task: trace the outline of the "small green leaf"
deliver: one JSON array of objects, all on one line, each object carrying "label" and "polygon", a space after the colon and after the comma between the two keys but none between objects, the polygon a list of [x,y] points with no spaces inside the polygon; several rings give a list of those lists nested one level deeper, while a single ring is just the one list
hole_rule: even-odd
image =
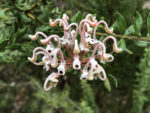
[{"label": "small green leaf", "polygon": [[148,36],[150,36],[150,12],[147,18],[147,26],[148,32]]},{"label": "small green leaf", "polygon": [[71,19],[71,21],[80,21],[81,17],[81,15],[80,11],[76,13]]},{"label": "small green leaf", "polygon": [[127,48],[125,50],[123,50],[129,54],[133,54],[133,52]]},{"label": "small green leaf", "polygon": [[116,89],[118,86],[118,82],[115,76],[114,76],[110,74],[109,75],[113,80],[115,84]]},{"label": "small green leaf", "polygon": [[21,4],[15,4],[16,7],[20,10],[25,11],[31,9],[31,6],[29,4],[25,3]]},{"label": "small green leaf", "polygon": [[135,32],[136,35],[141,36],[142,22],[143,24],[142,18],[139,12],[136,12],[136,16],[133,22],[134,26]]},{"label": "small green leaf", "polygon": [[135,41],[135,44],[140,47],[145,47],[150,46],[150,42],[142,41]]},{"label": "small green leaf", "polygon": [[133,25],[132,25],[128,27],[125,31],[124,35],[129,35],[134,33],[135,32],[134,27]]},{"label": "small green leaf", "polygon": [[110,83],[107,77],[105,81],[104,80],[104,85],[106,89],[107,89],[110,93],[111,89]]},{"label": "small green leaf", "polygon": [[0,39],[0,49],[3,49],[7,44],[9,40],[10,39]]},{"label": "small green leaf", "polygon": [[1,19],[4,20],[8,20],[10,18],[4,13],[6,12],[2,9],[0,9],[0,21]]},{"label": "small green leaf", "polygon": [[114,24],[112,26],[114,29],[115,31],[115,29],[119,31],[119,32],[123,34],[125,31],[126,27],[126,23],[124,18],[118,11],[116,14],[116,20]]},{"label": "small green leaf", "polygon": [[118,43],[119,47],[123,49],[123,51],[127,52],[129,54],[133,54],[133,52],[126,48],[126,41],[123,39],[121,39]]},{"label": "small green leaf", "polygon": [[121,39],[118,43],[119,47],[121,47],[124,51],[126,48],[126,43],[124,39]]}]

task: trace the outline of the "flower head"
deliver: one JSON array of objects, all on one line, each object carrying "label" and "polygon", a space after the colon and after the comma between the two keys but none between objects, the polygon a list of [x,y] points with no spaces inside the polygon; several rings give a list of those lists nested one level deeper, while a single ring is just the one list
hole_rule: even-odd
[{"label": "flower head", "polygon": [[[32,41],[33,40],[38,40],[39,35],[43,36],[43,39],[40,40],[41,44],[46,45],[46,48],[38,47],[33,50],[33,56],[28,58],[29,61],[36,65],[42,65],[45,70],[50,72],[51,68],[56,68],[58,72],[52,72],[46,79],[44,85],[44,90],[49,91],[52,87],[56,86],[59,81],[58,79],[61,75],[65,76],[66,72],[69,68],[73,68],[75,70],[79,70],[81,71],[81,75],[80,79],[93,80],[97,78],[104,81],[107,77],[105,71],[99,63],[103,63],[112,62],[114,59],[113,55],[107,53],[106,49],[105,44],[109,39],[113,41],[113,51],[117,53],[121,51],[123,49],[118,48],[117,43],[115,37],[111,36],[106,37],[102,42],[96,38],[96,32],[99,25],[102,24],[104,25],[104,28],[107,33],[112,33],[113,29],[108,27],[107,23],[104,21],[98,21],[95,16],[91,15],[93,14],[88,14],[84,19],[80,21],[79,25],[79,27],[77,23],[73,23],[69,24],[68,19],[69,21],[69,18],[65,13],[62,18],[54,20],[54,22],[51,18],[49,21],[51,27],[56,26],[58,22],[64,30],[63,32],[64,32],[63,36],[59,36],[54,34],[48,36],[41,32],[38,32],[33,35],[29,35]],[[37,62],[38,56],[42,54],[42,60],[41,62]],[[51,40],[53,39],[57,44],[56,46]],[[78,34],[80,34],[80,38],[76,38]],[[48,84],[49,80],[52,83]],[[66,57],[66,53],[68,54]]]}]

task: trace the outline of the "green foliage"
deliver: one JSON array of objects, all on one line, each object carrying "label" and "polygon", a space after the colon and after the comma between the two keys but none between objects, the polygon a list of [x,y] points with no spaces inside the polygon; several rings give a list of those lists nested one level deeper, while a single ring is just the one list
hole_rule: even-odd
[{"label": "green foliage", "polygon": [[143,24],[142,19],[142,18],[139,12],[136,12],[136,16],[134,21],[133,22],[134,27],[135,31],[135,34],[139,36],[141,36],[142,22]]},{"label": "green foliage", "polygon": [[148,107],[150,102],[149,97],[150,99],[150,89],[149,85],[150,79],[150,59],[149,61],[150,57],[150,47],[146,48],[145,49],[144,57],[141,60],[139,65],[138,66],[138,67],[140,71],[141,72],[136,73],[136,77],[134,82],[135,82],[134,86],[133,95],[133,103],[132,107],[133,106],[131,110],[132,113],[144,113],[144,109],[146,110],[147,108],[145,107]]},{"label": "green foliage", "polygon": [[111,88],[110,83],[108,78],[104,81],[104,85],[109,92],[111,91]]},{"label": "green foliage", "polygon": [[150,12],[147,18],[147,26],[148,32],[148,36],[150,36]]},{"label": "green foliage", "polygon": [[116,14],[116,21],[113,25],[113,28],[117,30],[122,34],[125,32],[126,26],[126,22],[123,16],[118,12]]}]

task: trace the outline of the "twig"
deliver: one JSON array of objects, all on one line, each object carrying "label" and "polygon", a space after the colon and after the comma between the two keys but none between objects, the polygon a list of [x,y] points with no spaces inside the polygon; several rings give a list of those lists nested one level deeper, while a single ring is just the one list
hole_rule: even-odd
[{"label": "twig", "polygon": [[150,37],[145,37],[131,36],[127,36],[114,34],[102,33],[97,32],[96,34],[102,36],[110,36],[111,35],[115,37],[116,38],[126,39],[133,40],[138,40],[150,42]]}]

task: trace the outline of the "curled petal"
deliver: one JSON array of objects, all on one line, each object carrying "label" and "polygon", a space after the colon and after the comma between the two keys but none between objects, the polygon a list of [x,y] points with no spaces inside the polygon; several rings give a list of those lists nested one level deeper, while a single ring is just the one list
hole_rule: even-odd
[{"label": "curled petal", "polygon": [[32,39],[30,40],[37,40],[39,35],[44,36],[42,37],[47,38],[47,36],[42,32],[38,32],[34,35],[30,35],[28,36]]},{"label": "curled petal", "polygon": [[103,78],[99,72],[97,75],[97,76],[99,79],[104,81],[105,79],[106,81],[106,74],[103,68],[102,70]]},{"label": "curled petal", "polygon": [[56,83],[52,82],[50,84],[48,88],[47,85],[47,80],[44,84],[44,89],[45,91],[49,91],[53,88]]},{"label": "curled petal", "polygon": [[85,23],[83,27],[84,30],[85,28],[84,27],[88,28],[87,29],[87,33],[90,34],[92,33],[92,29],[88,23]]},{"label": "curled petal", "polygon": [[89,17],[92,22],[97,22],[96,17],[91,14],[88,14],[85,19],[89,19]]},{"label": "curled petal", "polygon": [[28,60],[31,62],[36,62],[37,58],[37,55],[35,54],[33,54],[32,58],[30,57],[28,57]]},{"label": "curled petal", "polygon": [[69,20],[69,16],[68,18],[67,14],[63,14],[63,15],[62,19],[65,20]]},{"label": "curled petal", "polygon": [[65,27],[66,24],[65,23],[62,19],[56,19],[53,23],[52,19],[49,20],[50,26],[54,27],[52,26],[57,26],[55,25],[59,22]]},{"label": "curled petal", "polygon": [[[107,62],[111,62],[115,59],[114,58],[111,54],[105,54],[105,58],[102,58],[100,62],[103,63]],[[107,59],[106,60],[106,58],[107,58]]]},{"label": "curled petal", "polygon": [[[33,54],[32,58],[28,57],[28,60],[36,64],[37,63],[35,63],[37,59],[37,55],[39,54],[43,54],[47,56],[48,56],[48,57],[51,61],[51,58],[49,54],[45,49],[41,47],[38,47],[33,50]],[[38,54],[37,51],[40,50],[40,52]]]},{"label": "curled petal", "polygon": [[121,52],[122,50],[122,49],[117,47],[117,44],[114,43],[113,46],[113,51],[117,53]]},{"label": "curled petal", "polygon": [[38,39],[38,35],[29,35],[29,38],[32,40],[37,40]]},{"label": "curled petal", "polygon": [[117,53],[121,52],[123,50],[120,48],[118,48],[116,39],[114,38],[116,37],[110,36],[106,37],[102,42],[103,43],[105,43],[107,40],[112,39],[114,43],[113,44],[113,51]]},{"label": "curled petal", "polygon": [[105,27],[105,31],[110,34],[113,33],[113,28],[110,28],[110,29],[107,27]]},{"label": "curled petal", "polygon": [[97,23],[98,22],[92,22],[89,20],[85,19],[81,21],[79,25],[79,30],[81,38],[81,43],[84,44],[85,38],[85,30],[86,26],[83,26],[83,31],[82,28],[82,24],[85,23],[89,24],[90,26],[95,27]]},{"label": "curled petal", "polygon": [[[52,87],[58,83],[58,79],[56,79],[60,76],[56,73],[53,73],[49,75],[46,79],[44,83],[44,89],[45,91],[49,91]],[[47,85],[49,81],[51,81],[50,85],[49,86],[48,88]]]},{"label": "curled petal", "polygon": [[59,49],[60,47],[60,39],[58,38],[61,38],[57,35],[53,35],[49,36],[49,37],[45,39],[41,39],[40,42],[44,45],[48,44],[52,38],[55,39],[56,38],[57,39],[58,47]]},{"label": "curled petal", "polygon": [[108,33],[112,33],[113,31],[113,29],[109,29],[107,23],[106,22],[102,20],[102,21],[97,22],[97,23],[94,30],[93,34],[93,38],[96,39],[96,33],[97,29],[100,24],[104,24],[106,32]]},{"label": "curled petal", "polygon": [[103,55],[102,56],[102,60],[104,60],[106,62],[111,62],[115,59],[114,58],[111,54],[105,54]]},{"label": "curled petal", "polygon": [[[105,80],[106,78],[106,74],[104,69],[97,63],[96,65],[95,63],[95,66],[93,74],[95,75],[102,80]],[[102,79],[102,77],[100,73],[102,73],[103,77]]]},{"label": "curled petal", "polygon": [[72,38],[72,43],[73,43],[78,33],[78,24],[74,23],[71,24],[63,29],[66,31],[69,31],[73,25],[74,27],[75,25],[76,29],[75,32]]},{"label": "curled petal", "polygon": [[102,57],[105,61],[105,58],[107,60],[109,58],[106,54],[105,56],[106,52],[106,48],[104,44],[99,42],[99,44],[97,44],[91,56],[91,58],[94,58],[95,56],[96,51],[101,47],[102,49],[101,48],[102,52]]}]

